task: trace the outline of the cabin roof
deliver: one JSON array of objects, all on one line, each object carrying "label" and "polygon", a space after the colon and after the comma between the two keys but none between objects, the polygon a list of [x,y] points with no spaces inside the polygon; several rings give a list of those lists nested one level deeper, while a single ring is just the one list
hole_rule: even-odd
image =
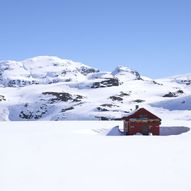
[{"label": "cabin roof", "polygon": [[151,119],[158,119],[162,120],[160,118],[149,111],[147,109],[143,108],[139,108],[135,110],[130,113],[122,118],[123,119],[137,118],[135,116],[139,113],[148,114]]}]

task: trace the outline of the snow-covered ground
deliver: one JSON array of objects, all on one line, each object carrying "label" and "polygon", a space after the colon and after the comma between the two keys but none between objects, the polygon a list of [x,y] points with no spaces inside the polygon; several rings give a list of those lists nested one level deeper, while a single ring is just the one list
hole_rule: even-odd
[{"label": "snow-covered ground", "polygon": [[191,144],[191,122],[178,120],[173,120],[169,121],[164,121],[161,128],[164,136],[105,136],[108,135],[119,135],[115,127],[118,125],[122,127],[121,121],[100,122],[94,121],[78,122],[80,121],[73,122],[69,121],[65,122],[0,122],[0,191],[41,191],[43,190],[50,191],[54,190],[59,191],[67,190],[68,191],[91,191],[104,190],[114,191],[118,190],[123,191],[131,190],[132,191],[167,191],[171,190],[176,191],[191,191],[191,164],[190,166],[191,156],[190,150]]}]

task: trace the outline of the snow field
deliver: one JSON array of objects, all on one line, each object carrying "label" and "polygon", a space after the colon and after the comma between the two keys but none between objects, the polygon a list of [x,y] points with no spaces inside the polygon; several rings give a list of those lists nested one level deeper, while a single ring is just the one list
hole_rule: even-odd
[{"label": "snow field", "polygon": [[[167,190],[180,191],[178,190],[190,191],[191,187],[190,176],[191,178],[191,170],[190,163],[191,159],[190,148],[191,145],[190,132],[176,136],[104,136],[115,126],[121,122],[77,122],[73,122],[1,122],[0,127],[0,191],[41,191],[43,190],[50,191],[54,190],[59,191],[63,190],[72,191],[80,190],[84,191],[95,190],[124,191],[128,190],[135,191]],[[191,123],[182,121],[177,126],[183,125],[191,127]],[[168,123],[166,120],[165,125],[173,125],[173,121]]]}]

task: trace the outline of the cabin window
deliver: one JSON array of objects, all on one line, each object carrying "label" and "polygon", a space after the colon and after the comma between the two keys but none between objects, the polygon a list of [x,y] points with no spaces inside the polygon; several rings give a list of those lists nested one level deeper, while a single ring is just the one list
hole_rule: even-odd
[{"label": "cabin window", "polygon": [[148,115],[141,114],[139,117],[143,119],[148,117],[146,116]]}]

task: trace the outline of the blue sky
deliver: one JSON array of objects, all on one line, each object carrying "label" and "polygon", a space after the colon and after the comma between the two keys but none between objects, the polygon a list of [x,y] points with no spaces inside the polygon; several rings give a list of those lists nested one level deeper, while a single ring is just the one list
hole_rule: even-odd
[{"label": "blue sky", "polygon": [[105,70],[111,71],[118,65],[126,65],[136,70],[145,75],[155,78],[191,72],[191,0],[0,0],[0,60],[14,59],[19,60],[35,56],[44,55],[51,55],[82,62],[89,65]]}]

